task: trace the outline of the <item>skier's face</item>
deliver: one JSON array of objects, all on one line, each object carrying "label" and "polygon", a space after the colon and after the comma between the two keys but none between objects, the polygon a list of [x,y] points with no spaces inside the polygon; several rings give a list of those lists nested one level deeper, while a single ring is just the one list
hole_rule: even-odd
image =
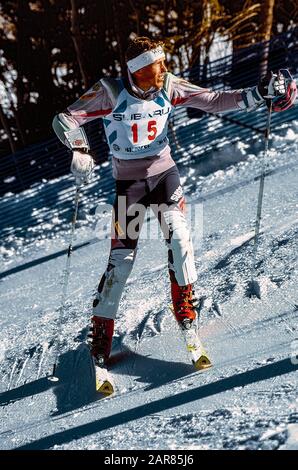
[{"label": "skier's face", "polygon": [[164,78],[164,73],[168,70],[165,64],[164,59],[159,59],[153,63],[138,70],[134,75],[136,83],[141,89],[145,91],[153,87],[158,89],[163,86]]}]

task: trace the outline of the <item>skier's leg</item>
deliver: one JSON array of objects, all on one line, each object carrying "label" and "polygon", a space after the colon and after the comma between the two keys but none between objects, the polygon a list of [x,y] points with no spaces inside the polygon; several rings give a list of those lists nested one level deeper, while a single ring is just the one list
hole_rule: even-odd
[{"label": "skier's leg", "polygon": [[91,320],[92,324],[89,337],[91,340],[91,353],[96,358],[100,358],[105,364],[110,356],[113,335],[114,331],[114,321],[118,308],[121,296],[125,286],[128,277],[132,269],[137,249],[114,249],[112,247],[107,268],[101,279],[96,296],[93,302],[93,316]]},{"label": "skier's leg", "polygon": [[107,268],[102,277],[99,284],[96,296],[93,302],[93,315],[107,318],[114,320],[117,312],[122,293],[133,266],[137,250],[137,246],[129,248],[113,248],[112,245]]},{"label": "skier's leg", "polygon": [[[114,326],[114,322],[122,294],[127,280],[131,272],[136,256],[138,239],[142,224],[144,219],[146,208],[144,197],[144,183],[125,181],[117,181],[117,194],[115,199],[113,211],[112,232],[111,248],[107,267],[100,281],[97,292],[96,297],[93,302],[93,312],[91,332],[89,336],[91,339],[91,353],[96,358],[100,357],[105,364],[110,354]],[[137,218],[134,212],[133,207],[135,203],[142,204],[144,208],[143,213],[138,212]],[[120,202],[120,197],[125,197],[125,204],[123,207],[123,198]],[[132,223],[134,229],[131,230]]]},{"label": "skier's leg", "polygon": [[194,293],[193,284],[197,279],[194,259],[193,248],[187,221],[183,212],[177,204],[162,212],[162,217],[163,221],[166,225],[167,237],[165,238],[168,249],[168,263],[171,285],[171,294],[175,316],[178,322],[185,328],[190,327],[192,322],[196,317],[196,310],[197,300]]},{"label": "skier's leg", "polygon": [[168,249],[168,263],[169,269],[173,274],[178,285],[183,286],[193,283],[197,280],[197,276],[194,259],[193,247],[187,221],[185,216],[179,205],[175,204],[162,211],[161,215],[162,219],[161,223],[165,235],[165,239]]},{"label": "skier's leg", "polygon": [[193,247],[187,221],[185,215],[185,201],[177,168],[173,166],[165,175],[158,185],[156,193],[155,200],[160,200],[159,209],[157,214],[165,239],[168,249],[168,262],[171,285],[171,290],[174,312],[177,320],[183,327],[189,327],[196,316],[195,306],[197,301],[194,294],[193,284],[197,279],[194,258]]},{"label": "skier's leg", "polygon": [[150,196],[150,203],[155,205],[152,208],[158,218],[168,247],[169,269],[171,284],[171,290],[174,314],[182,332],[190,358],[196,369],[201,370],[211,367],[211,362],[204,349],[197,332],[195,320],[197,314],[196,310],[197,300],[194,294],[193,284],[197,278],[194,259],[193,248],[184,209],[185,205],[183,194],[178,171],[176,167],[173,167],[161,175],[154,190]]}]

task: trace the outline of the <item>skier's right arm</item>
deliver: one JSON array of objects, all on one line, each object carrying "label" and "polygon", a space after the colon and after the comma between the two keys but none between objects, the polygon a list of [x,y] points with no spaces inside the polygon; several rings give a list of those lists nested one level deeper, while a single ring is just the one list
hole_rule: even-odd
[{"label": "skier's right arm", "polygon": [[82,149],[89,150],[89,145],[87,137],[83,129],[84,128],[79,128],[86,123],[110,113],[112,109],[112,104],[107,92],[99,80],[93,87],[86,92],[75,102],[60,113],[55,116],[52,123],[54,131],[61,142],[71,149]]},{"label": "skier's right arm", "polygon": [[71,166],[71,171],[75,177],[77,186],[87,183],[90,179],[94,165],[93,159],[90,153],[90,148],[87,136],[82,126],[86,123],[110,113],[112,109],[112,104],[106,90],[99,81],[89,90],[82,95],[77,101],[55,116],[52,123],[54,131],[63,144],[70,148],[73,152],[73,156]]}]

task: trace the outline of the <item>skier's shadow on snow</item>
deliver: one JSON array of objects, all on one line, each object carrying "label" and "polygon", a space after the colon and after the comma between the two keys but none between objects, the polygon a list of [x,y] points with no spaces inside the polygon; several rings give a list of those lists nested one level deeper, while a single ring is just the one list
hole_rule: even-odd
[{"label": "skier's shadow on snow", "polygon": [[59,362],[56,375],[59,379],[59,381],[53,390],[56,396],[56,410],[51,414],[54,416],[69,412],[82,407],[92,402],[102,399],[104,396],[96,393],[94,372],[90,357],[90,353],[86,344],[80,344],[76,350],[69,351],[59,357]]},{"label": "skier's shadow on snow", "polygon": [[[50,415],[55,416],[60,415],[80,408],[88,404],[105,398],[105,396],[96,392],[94,372],[89,350],[86,344],[80,344],[76,350],[69,351],[64,354],[60,355],[57,368],[56,375],[59,380],[58,382],[49,381],[47,376],[3,393],[0,396],[0,406],[5,406],[19,400],[45,392],[52,388],[56,398],[56,408]],[[188,375],[194,372],[192,365],[182,363],[165,361],[134,353],[128,348],[123,345],[119,351],[116,344],[115,352],[112,355],[108,364],[115,378],[117,387],[117,375],[127,375],[132,377],[134,381],[147,385],[145,390],[150,390]]]},{"label": "skier's shadow on snow", "polygon": [[95,379],[91,364],[89,351],[86,345],[80,345],[77,349],[63,354],[59,358],[58,365],[55,376],[59,379],[57,382],[50,381],[48,377],[43,377],[0,394],[0,406],[5,406],[22,399],[34,396],[52,389],[56,397],[56,409],[51,415],[57,415],[78,408],[101,398],[95,391]]},{"label": "skier's shadow on snow", "polygon": [[195,372],[191,364],[163,360],[135,353],[126,347],[122,347],[122,351],[112,356],[110,360],[112,371],[115,376],[125,374],[132,377],[134,381],[147,385],[144,390],[146,391],[165,385]]},{"label": "skier's shadow on snow", "polygon": [[[59,363],[56,374],[59,379],[59,381],[53,389],[56,396],[56,409],[51,416],[57,416],[80,408],[88,404],[105,398],[105,396],[96,392],[94,372],[88,347],[83,343],[75,350],[69,351],[59,357]],[[163,385],[190,374],[194,372],[193,367],[189,364],[169,362],[133,353],[129,348],[122,346],[121,350],[111,355],[108,365],[116,381],[117,388],[117,375],[125,374],[134,377],[136,382],[140,382],[148,385],[144,390],[149,390]]]},{"label": "skier's shadow on snow", "polygon": [[49,381],[47,377],[43,377],[32,382],[24,384],[20,386],[2,393],[0,395],[0,406],[5,406],[28,397],[33,396],[46,391],[53,387],[52,382]]}]

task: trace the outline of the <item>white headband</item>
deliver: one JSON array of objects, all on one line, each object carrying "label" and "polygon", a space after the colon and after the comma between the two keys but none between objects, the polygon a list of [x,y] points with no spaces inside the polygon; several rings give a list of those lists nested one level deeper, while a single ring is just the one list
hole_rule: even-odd
[{"label": "white headband", "polygon": [[157,60],[161,59],[165,59],[165,54],[163,49],[160,45],[158,48],[152,49],[141,54],[133,59],[129,60],[127,63],[128,68],[131,73],[133,73],[142,68],[153,63]]}]

